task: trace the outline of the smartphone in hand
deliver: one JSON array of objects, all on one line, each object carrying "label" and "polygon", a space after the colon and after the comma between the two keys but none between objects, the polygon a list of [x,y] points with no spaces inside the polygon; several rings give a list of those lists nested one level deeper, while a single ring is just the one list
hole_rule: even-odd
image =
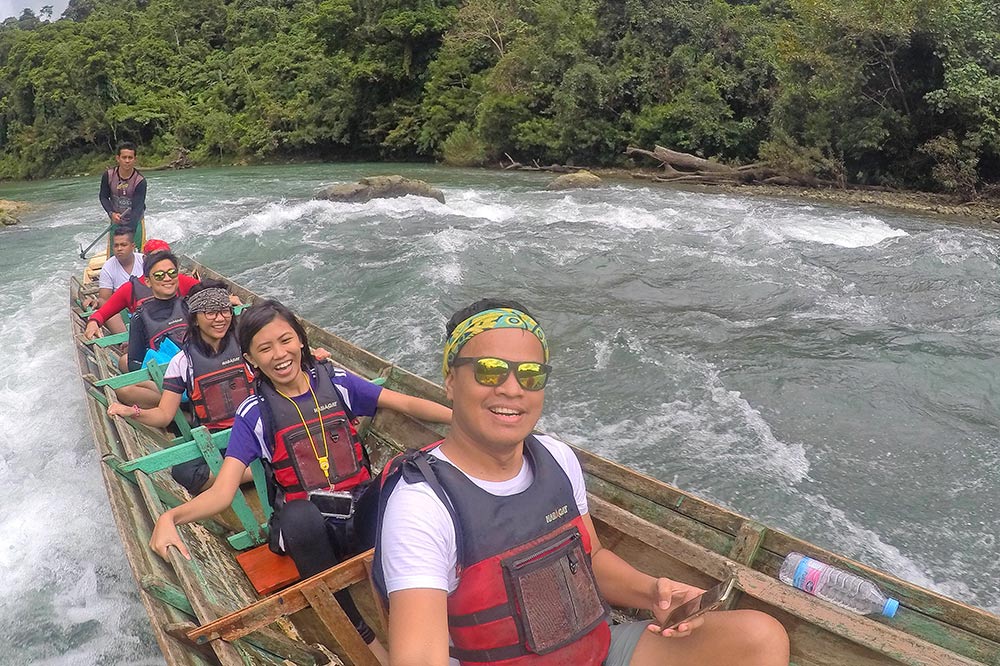
[{"label": "smartphone in hand", "polygon": [[730,577],[697,597],[672,610],[664,621],[660,628],[661,632],[667,629],[675,628],[686,621],[693,619],[710,611],[717,610],[729,601],[735,591],[736,577]]}]

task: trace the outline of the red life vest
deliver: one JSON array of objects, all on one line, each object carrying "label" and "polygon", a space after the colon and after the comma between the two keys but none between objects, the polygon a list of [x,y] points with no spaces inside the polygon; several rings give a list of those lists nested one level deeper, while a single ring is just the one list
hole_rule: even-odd
[{"label": "red life vest", "polygon": [[185,346],[184,352],[187,356],[189,365],[187,391],[199,423],[214,431],[230,428],[237,409],[241,402],[253,392],[253,376],[245,363],[235,334],[230,333],[224,340],[225,346],[215,356],[205,356],[198,346],[189,341]]},{"label": "red life vest", "polygon": [[183,299],[176,295],[171,299],[171,309],[165,316],[161,313],[154,315],[149,308],[154,303],[150,298],[135,311],[134,316],[140,317],[143,321],[148,338],[146,346],[150,349],[157,350],[164,339],[168,337],[180,348],[183,344],[187,329]]},{"label": "red life vest", "polygon": [[588,532],[577,508],[570,480],[548,450],[531,435],[524,441],[524,454],[535,476],[526,491],[509,496],[495,496],[480,488],[455,466],[427,455],[429,447],[397,457],[386,467],[379,506],[379,533],[373,565],[373,578],[385,601],[387,597],[380,553],[382,518],[387,500],[400,477],[409,483],[428,482],[450,513],[455,527],[458,553],[458,587],[448,597],[447,608],[451,655],[464,665],[499,664],[506,666],[599,666],[607,656],[610,640],[606,606],[599,595],[590,560],[591,545]]},{"label": "red life vest", "polygon": [[[266,381],[257,381],[256,391],[267,436],[273,443],[270,465],[275,482],[283,492],[284,501],[307,499],[309,491],[322,489],[349,490],[371,478],[365,452],[357,435],[352,416],[348,411],[339,392],[332,384],[333,368],[329,363],[317,363],[309,374],[316,400],[309,394],[295,398],[295,405],[279,393]],[[327,457],[328,471],[323,471],[318,457]],[[309,437],[303,423],[303,418],[308,426]],[[316,410],[317,402],[320,408],[321,419]],[[323,440],[324,429],[326,436],[325,447]]]},{"label": "red life vest", "polygon": [[107,172],[111,195],[111,203],[113,211],[121,214],[121,225],[132,226],[138,221],[131,218],[132,201],[138,184],[144,180],[144,176],[137,170],[133,170],[132,175],[127,179],[122,179],[118,172],[118,167],[112,167]]},{"label": "red life vest", "polygon": [[143,280],[133,275],[128,278],[131,285],[131,298],[128,307],[129,312],[134,312],[141,304],[154,297],[152,290]]}]

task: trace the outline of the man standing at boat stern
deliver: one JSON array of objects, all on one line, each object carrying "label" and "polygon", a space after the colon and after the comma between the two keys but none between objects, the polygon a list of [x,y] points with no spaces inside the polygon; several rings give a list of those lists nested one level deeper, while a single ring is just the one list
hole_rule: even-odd
[{"label": "man standing at boat stern", "polygon": [[[119,145],[115,158],[116,166],[109,169],[102,176],[99,199],[110,220],[114,224],[130,229],[133,233],[134,243],[139,247],[143,247],[145,241],[144,218],[147,184],[143,175],[135,168],[136,156],[136,145],[131,142],[124,142]],[[107,255],[111,255],[110,241]]]},{"label": "man standing at boat stern", "polygon": [[447,438],[428,447],[399,456],[388,464],[382,479],[374,573],[375,583],[389,609],[390,662],[394,666],[430,666],[496,664],[507,666],[621,666],[719,664],[730,666],[788,666],[788,638],[781,624],[763,613],[743,610],[712,613],[665,631],[647,622],[609,626],[606,604],[650,610],[660,623],[671,609],[703,592],[698,588],[639,572],[601,544],[589,513],[582,469],[569,445],[533,430],[541,413],[550,370],[548,342],[538,322],[517,302],[486,299],[457,312],[448,323],[443,366],[447,396],[453,403],[453,420]]}]

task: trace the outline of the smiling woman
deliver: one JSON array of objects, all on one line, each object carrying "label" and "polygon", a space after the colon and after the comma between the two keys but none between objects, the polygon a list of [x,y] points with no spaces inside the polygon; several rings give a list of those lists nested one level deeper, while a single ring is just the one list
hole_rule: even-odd
[{"label": "smiling woman", "polygon": [[[189,399],[195,420],[214,433],[231,427],[236,410],[242,401],[252,393],[252,376],[242,358],[233,323],[233,301],[239,301],[230,295],[225,284],[217,281],[206,281],[193,286],[187,296],[187,325],[180,351],[171,358],[163,377],[163,391],[156,406],[148,409],[135,405],[111,403],[107,414],[114,416],[129,416],[147,425],[164,428],[175,419],[185,394]],[[176,466],[171,471],[174,479],[194,495],[207,489],[214,480],[207,463],[202,457]],[[149,275],[155,282],[155,271]]]},{"label": "smiling woman", "polygon": [[[372,476],[368,455],[360,441],[354,424],[356,417],[373,416],[382,406],[428,421],[449,423],[452,412],[439,404],[397,393],[326,363],[316,363],[311,355],[306,331],[291,311],[274,300],[259,300],[242,313],[238,328],[239,347],[255,373],[254,394],[241,403],[235,412],[226,456],[215,482],[198,497],[159,516],[149,546],[165,558],[170,546],[189,556],[175,527],[214,515],[229,506],[254,460],[264,462],[273,511],[270,521],[270,547],[276,553],[290,555],[301,577],[305,579],[371,547],[374,536],[373,493],[367,493]],[[384,658],[385,653],[346,590],[335,595],[360,635],[377,656]],[[198,322],[210,331],[225,317],[205,317],[199,311]],[[196,293],[192,307],[200,308],[201,298]]]}]

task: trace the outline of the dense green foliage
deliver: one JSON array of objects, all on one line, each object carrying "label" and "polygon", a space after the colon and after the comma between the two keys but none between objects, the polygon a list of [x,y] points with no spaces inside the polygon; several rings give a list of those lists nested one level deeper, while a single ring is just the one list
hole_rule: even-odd
[{"label": "dense green foliage", "polygon": [[661,145],[742,164],[763,160],[784,169],[839,181],[937,189],[968,194],[982,190],[1000,174],[1000,10],[993,0],[116,0],[72,0],[62,19],[25,13],[0,25],[0,178],[30,178],[87,169],[107,160],[114,144],[126,138],[138,142],[142,164],[168,161],[183,146],[198,163],[295,158],[444,159],[455,163],[480,164],[504,158],[606,165],[622,164],[626,145]]}]

